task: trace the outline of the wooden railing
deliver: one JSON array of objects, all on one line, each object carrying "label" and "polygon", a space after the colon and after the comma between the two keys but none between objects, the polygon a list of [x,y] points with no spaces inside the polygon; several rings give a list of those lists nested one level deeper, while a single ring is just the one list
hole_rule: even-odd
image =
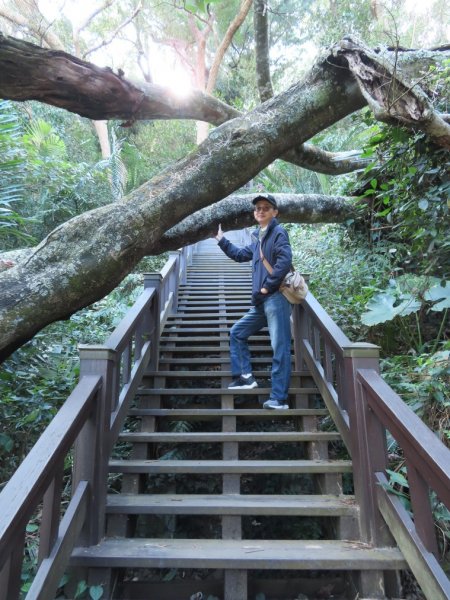
[{"label": "wooden railing", "polygon": [[[427,598],[431,600],[448,600],[450,596],[450,582],[438,561],[438,549],[430,497],[431,491],[450,511],[450,451],[379,375],[379,347],[369,344],[351,342],[325,312],[311,293],[304,302],[293,309],[293,325],[296,367],[309,369],[352,456],[355,494],[360,508],[360,527],[363,541],[379,546],[397,543]],[[396,440],[406,462],[411,506],[410,515],[394,493],[389,493],[387,444],[387,431]]]},{"label": "wooden railing", "polygon": [[[0,600],[14,600],[19,599],[27,523],[40,512],[38,571],[25,598],[45,600],[53,598],[69,561],[74,544],[97,544],[103,533],[109,456],[126,416],[129,404],[137,389],[145,369],[157,367],[160,330],[170,312],[176,309],[179,282],[185,282],[187,268],[194,250],[192,246],[171,254],[161,273],[145,275],[143,292],[115,330],[103,345],[80,346],[80,381],[64,404],[0,494]],[[72,497],[61,519],[61,506],[65,466],[73,451]]]}]

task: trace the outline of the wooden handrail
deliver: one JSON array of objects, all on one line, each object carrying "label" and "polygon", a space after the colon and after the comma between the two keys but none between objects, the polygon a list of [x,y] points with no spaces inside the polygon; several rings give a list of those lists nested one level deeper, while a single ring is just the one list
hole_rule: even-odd
[{"label": "wooden handrail", "polygon": [[[389,484],[385,474],[374,467],[368,474],[376,496],[377,506],[427,598],[435,600],[445,600],[450,598],[450,582],[438,562],[439,554],[430,499],[430,491],[435,492],[439,500],[450,510],[450,451],[375,371],[362,369],[356,374],[360,392],[358,402],[370,410],[371,416],[391,434],[402,450],[406,461],[411,507],[411,516],[397,499],[389,493]],[[367,434],[367,424],[363,424],[361,435]]]},{"label": "wooden handrail", "polygon": [[99,377],[83,377],[34,446],[8,482],[0,495],[0,568],[5,564],[11,542],[15,534],[16,523],[28,522],[36,505],[43,496],[53,479],[54,469],[60,462],[74,442],[86,419],[87,415],[93,408],[93,402],[100,387],[101,381]]},{"label": "wooden handrail", "polygon": [[[62,467],[67,454],[95,406],[95,400],[101,386],[101,380],[98,376],[83,377],[7,484],[0,495],[0,570],[1,574],[0,599],[11,600],[18,598],[20,587],[20,570],[25,539],[25,528],[41,499],[44,498],[43,514],[45,515],[47,505],[54,505],[54,498],[51,492],[55,482],[55,473],[62,477]],[[45,554],[49,554],[57,536],[51,536],[50,544],[46,544]],[[46,558],[41,551],[40,560]],[[49,514],[54,515],[54,511],[50,509]],[[57,528],[52,524],[53,532]]]},{"label": "wooden handrail", "polygon": [[110,336],[108,338],[105,342],[105,346],[119,352],[123,351],[135,331],[137,325],[142,317],[142,313],[148,309],[152,301],[155,294],[155,289],[150,288],[143,291]]},{"label": "wooden handrail", "polygon": [[380,375],[373,371],[362,369],[358,371],[358,381],[361,385],[365,400],[370,408],[374,411],[380,421],[396,440],[403,451],[405,458],[412,463],[421,476],[450,511],[450,451],[413,411],[406,405],[400,397],[384,380]]}]

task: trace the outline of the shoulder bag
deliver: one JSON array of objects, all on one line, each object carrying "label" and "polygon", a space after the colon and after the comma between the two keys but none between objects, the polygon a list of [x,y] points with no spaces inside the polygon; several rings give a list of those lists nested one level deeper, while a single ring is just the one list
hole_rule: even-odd
[{"label": "shoulder bag", "polygon": [[[280,291],[287,299],[292,304],[299,304],[306,296],[308,292],[308,286],[302,275],[296,271],[292,265],[290,272],[285,277],[280,287]],[[260,254],[262,262],[269,273],[272,274],[273,268],[264,256],[260,244]]]}]

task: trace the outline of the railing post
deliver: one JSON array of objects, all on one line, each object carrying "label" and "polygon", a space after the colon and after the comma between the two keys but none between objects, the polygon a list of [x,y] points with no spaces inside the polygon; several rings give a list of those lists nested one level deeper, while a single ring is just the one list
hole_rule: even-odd
[{"label": "railing post", "polygon": [[20,534],[14,539],[12,548],[9,557],[4,565],[0,569],[0,600],[15,600],[20,598],[21,578],[21,574],[25,541],[25,533],[26,523],[22,523],[20,530]]},{"label": "railing post", "polygon": [[293,331],[294,353],[294,367],[296,371],[308,370],[303,356],[303,339],[309,339],[309,325],[307,312],[302,304],[297,305],[293,305],[292,310]]},{"label": "railing post", "polygon": [[351,449],[353,468],[355,495],[360,508],[360,526],[361,540],[378,546],[389,543],[392,539],[377,507],[375,473],[379,471],[384,472],[387,466],[386,434],[384,428],[380,422],[369,408],[361,385],[357,380],[357,369],[372,369],[379,373],[379,347],[368,343],[355,343],[343,348],[344,372],[344,390],[350,421]]},{"label": "railing post", "polygon": [[188,266],[192,265],[192,256],[193,252],[192,250],[192,246],[187,246],[182,249],[180,254],[179,271],[179,283],[184,286],[187,282],[187,272]]},{"label": "railing post", "polygon": [[170,257],[176,257],[176,263],[175,267],[172,271],[170,277],[170,291],[173,292],[172,313],[176,312],[178,306],[179,286],[182,283],[180,277],[180,272],[182,257],[182,251],[180,250],[168,252]]},{"label": "railing post", "polygon": [[118,368],[116,352],[104,346],[98,345],[79,345],[80,363],[80,377],[93,374],[102,376],[102,385],[96,397],[96,407],[77,438],[74,450],[73,487],[74,491],[81,480],[89,481],[91,486],[90,505],[87,515],[86,525],[81,535],[81,544],[94,545],[99,542],[104,533],[104,526],[108,473],[108,465],[110,450],[110,426],[111,414],[117,402],[116,373]]},{"label": "railing post", "polygon": [[144,289],[155,288],[155,294],[150,309],[150,327],[151,353],[149,364],[149,368],[154,371],[158,370],[159,354],[160,326],[161,316],[161,284],[162,278],[160,273],[146,273],[144,276]]},{"label": "railing post", "polygon": [[439,559],[439,551],[435,531],[435,527],[432,510],[430,502],[430,491],[429,486],[416,468],[413,463],[413,457],[409,457],[406,461],[407,473],[411,501],[414,517],[414,522],[416,530],[426,549]]},{"label": "railing post", "polygon": [[184,247],[179,251],[178,270],[178,278],[180,284],[185,284],[187,266],[187,262],[189,255],[188,247]]}]

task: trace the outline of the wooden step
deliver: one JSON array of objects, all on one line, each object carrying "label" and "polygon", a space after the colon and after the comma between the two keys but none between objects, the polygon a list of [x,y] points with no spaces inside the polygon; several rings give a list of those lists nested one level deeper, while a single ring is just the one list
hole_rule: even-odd
[{"label": "wooden step", "polygon": [[237,294],[251,296],[251,278],[243,278],[239,281],[230,278],[228,281],[220,280],[217,283],[217,288],[213,291],[210,286],[201,282],[191,282],[190,285],[183,285],[179,286],[179,294],[186,294],[193,293],[198,295],[209,296],[213,293],[221,295],[233,295]]},{"label": "wooden step", "polygon": [[177,314],[187,314],[190,312],[194,312],[198,313],[199,311],[206,316],[217,315],[219,312],[219,308],[221,314],[227,314],[231,310],[235,311],[240,310],[244,315],[248,310],[250,305],[241,303],[231,305],[227,303],[227,306],[222,308],[222,303],[217,302],[215,306],[211,305],[208,301],[203,304],[194,304],[196,303],[189,304],[185,303],[180,305],[177,309]]},{"label": "wooden step", "polygon": [[[206,396],[217,395],[269,395],[272,389],[268,387],[266,388],[260,387],[249,389],[209,388],[184,388],[140,388],[137,392],[139,396],[161,396],[174,395],[181,396],[202,395]],[[289,388],[288,392],[290,395],[299,394],[313,394],[318,393],[318,389],[314,387],[297,387],[295,388]]]},{"label": "wooden step", "polygon": [[[219,379],[223,377],[231,377],[232,375],[231,371],[219,370],[200,370],[196,371],[188,370],[168,371],[163,370],[159,371],[147,371],[145,374],[146,377],[163,377],[171,379],[173,378],[184,379],[197,379],[207,378],[205,379],[215,378]],[[261,371],[253,371],[253,377],[270,377],[271,373],[271,370]],[[310,374],[308,372],[292,371],[291,376],[293,378]]]},{"label": "wooden step", "polygon": [[380,570],[403,569],[408,566],[400,551],[395,548],[375,548],[357,541],[321,540],[233,540],[193,539],[116,538],[106,539],[96,546],[75,548],[70,561],[72,566],[98,567],[173,568],[246,569],[341,570]]},{"label": "wooden step", "polygon": [[217,289],[206,289],[208,288],[201,289],[190,286],[189,289],[183,290],[179,290],[178,299],[193,299],[193,298],[202,300],[205,299],[242,299],[243,301],[247,301],[251,299],[251,289],[243,290],[241,285],[233,290],[229,286],[217,287]]},{"label": "wooden step", "polygon": [[[207,328],[184,328],[174,327],[166,328],[161,336],[161,340],[177,338],[185,341],[191,338],[195,340],[210,341],[213,336],[204,334],[213,334],[217,336],[220,334],[224,336],[229,336],[229,327],[221,327],[216,325],[215,327]],[[264,332],[260,332],[249,337],[249,341],[257,340],[258,341],[264,340],[265,341],[270,341],[270,337],[267,330]]]},{"label": "wooden step", "polygon": [[[214,334],[208,335],[200,335],[193,336],[185,335],[179,335],[179,333],[173,333],[169,331],[160,337],[160,345],[161,349],[166,349],[166,344],[175,343],[193,343],[202,344],[205,342],[217,342],[217,344],[223,343],[224,339],[228,343],[228,332],[224,329],[219,331],[216,327]],[[267,335],[250,336],[249,340],[250,348],[254,342],[262,343],[267,342],[267,349],[271,349],[269,345],[270,337]],[[220,334],[222,334],[222,338],[221,340]]]},{"label": "wooden step", "polygon": [[[228,341],[224,339],[221,343],[224,345],[220,346],[220,340],[217,340],[217,344],[213,346],[210,345],[206,346],[202,345],[198,347],[186,346],[179,346],[167,343],[160,348],[160,352],[195,353],[205,353],[207,354],[213,352],[225,352],[229,353],[229,348]],[[256,353],[259,352],[264,352],[269,353],[272,357],[272,350],[269,345],[261,346],[257,346],[251,345],[251,351]]]},{"label": "wooden step", "polygon": [[[175,335],[186,336],[187,334],[200,333],[198,334],[211,333],[219,334],[220,333],[228,335],[231,328],[232,322],[228,325],[216,322],[215,325],[211,327],[199,327],[172,325],[164,328],[162,337],[166,337]],[[259,338],[270,339],[268,333],[268,329],[264,328],[260,333],[250,337],[250,339],[255,337]]]},{"label": "wooden step", "polygon": [[[190,358],[160,357],[159,364],[162,365],[194,365],[198,364],[225,365],[230,365],[229,351],[227,351],[225,357],[196,357]],[[252,364],[263,364],[272,365],[272,359],[271,355],[266,357],[252,357]],[[291,361],[294,362],[294,357],[291,357]],[[304,374],[308,376],[308,373]]]},{"label": "wooden step", "polygon": [[113,460],[109,462],[109,472],[132,473],[172,473],[219,474],[230,473],[239,474],[261,474],[276,473],[281,474],[316,473],[337,473],[352,472],[352,461],[344,460],[221,460]]},{"label": "wooden step", "polygon": [[[168,318],[164,330],[164,334],[170,331],[175,327],[180,328],[183,332],[186,328],[193,327],[198,327],[199,331],[203,331],[211,326],[217,330],[217,328],[231,327],[235,322],[237,317],[232,317],[228,315],[222,319],[217,317],[214,319],[207,318],[201,319],[195,319],[191,318],[187,319],[181,319],[178,317],[173,317],[170,321]],[[269,328],[265,327],[259,331],[267,332]]]},{"label": "wooden step", "polygon": [[229,494],[188,494],[184,495],[168,494],[114,494],[107,497],[107,512],[111,514],[168,514],[235,515],[319,516],[329,517],[354,516],[358,510],[353,496],[312,495],[251,495]]},{"label": "wooden step", "polygon": [[288,432],[264,432],[258,431],[256,432],[182,432],[178,433],[174,432],[158,432],[154,433],[142,432],[138,432],[120,433],[119,438],[122,442],[138,443],[213,443],[236,442],[275,443],[323,441],[337,441],[341,439],[339,432],[320,432],[316,431]]},{"label": "wooden step", "polygon": [[181,316],[175,313],[174,315],[169,315],[166,323],[166,327],[170,327],[172,323],[179,324],[184,324],[182,323],[191,324],[209,324],[213,323],[222,325],[227,323],[227,321],[233,323],[237,319],[241,317],[246,311],[231,313],[229,312],[221,314],[216,314],[215,319],[210,315],[193,315],[186,317]]},{"label": "wooden step", "polygon": [[287,418],[306,416],[329,416],[328,409],[307,409],[307,408],[270,411],[266,409],[222,409],[218,408],[204,409],[197,408],[185,409],[175,409],[132,409],[128,412],[130,416],[153,416],[161,418],[165,417],[174,419],[179,418],[183,419],[191,417],[197,417],[201,418],[212,417],[223,417],[227,416],[240,417],[266,417],[271,419],[278,418]]}]

